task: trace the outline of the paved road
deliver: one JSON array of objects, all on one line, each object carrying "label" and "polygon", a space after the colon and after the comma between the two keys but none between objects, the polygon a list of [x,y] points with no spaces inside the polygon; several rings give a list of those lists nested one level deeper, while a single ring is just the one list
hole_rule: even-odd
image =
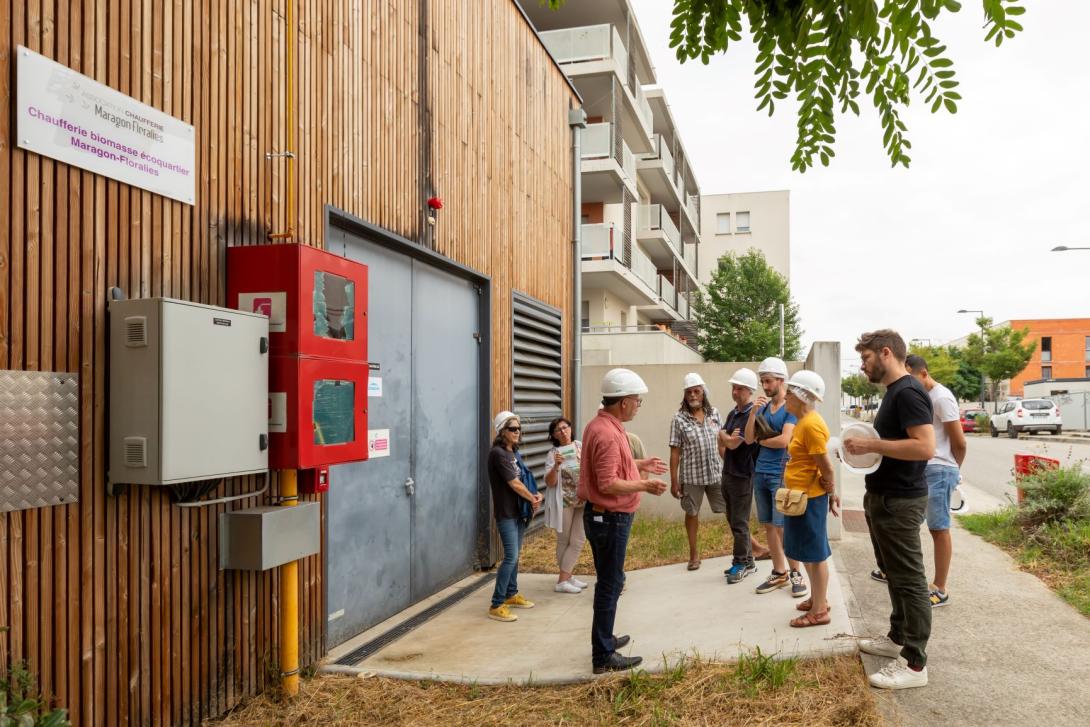
[{"label": "paved road", "polygon": [[962,469],[963,482],[999,501],[1015,497],[1015,487],[1011,484],[1015,453],[1035,454],[1059,460],[1064,466],[1082,460],[1084,468],[1090,471],[1090,443],[1050,442],[1047,434],[1026,439],[1014,440],[1002,437],[997,438],[969,436],[967,454]]}]

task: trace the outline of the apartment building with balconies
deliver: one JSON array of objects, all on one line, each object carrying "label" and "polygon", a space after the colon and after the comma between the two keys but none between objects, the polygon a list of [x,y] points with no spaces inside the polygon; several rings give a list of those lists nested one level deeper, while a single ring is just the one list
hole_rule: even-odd
[{"label": "apartment building with balconies", "polygon": [[[617,337],[651,333],[668,337],[667,347],[693,346],[696,340],[689,302],[698,286],[698,251],[701,239],[700,191],[663,90],[657,86],[653,67],[628,0],[598,0],[566,3],[554,11],[534,0],[518,0],[542,40],[581,95],[588,125],[581,135],[581,243],[582,321],[585,351],[632,350],[632,342]],[[700,357],[690,348],[677,350],[677,359]]]}]

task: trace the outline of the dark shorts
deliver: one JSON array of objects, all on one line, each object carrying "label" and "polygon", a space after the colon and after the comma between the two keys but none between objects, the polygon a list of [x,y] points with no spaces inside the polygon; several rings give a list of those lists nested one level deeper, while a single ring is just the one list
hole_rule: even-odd
[{"label": "dark shorts", "polygon": [[809,497],[805,514],[797,516],[784,516],[784,548],[786,556],[790,559],[805,563],[821,563],[831,556],[831,552],[827,535],[828,495],[817,497]]}]

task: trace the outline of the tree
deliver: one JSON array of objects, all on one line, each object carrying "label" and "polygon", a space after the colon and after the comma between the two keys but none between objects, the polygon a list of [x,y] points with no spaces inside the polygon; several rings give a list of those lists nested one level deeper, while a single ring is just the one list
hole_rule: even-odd
[{"label": "tree", "polygon": [[957,370],[957,363],[948,349],[940,346],[926,346],[912,345],[908,351],[912,354],[919,355],[927,361],[929,373],[935,380],[949,388],[954,380]]},{"label": "tree", "polygon": [[[943,12],[956,13],[961,7],[959,0],[675,0],[669,41],[680,61],[698,58],[706,65],[714,53],[725,53],[742,38],[744,16],[757,51],[755,72],[757,109],[773,114],[777,103],[793,95],[798,104],[796,148],[791,158],[792,168],[804,173],[818,158],[825,167],[834,155],[836,114],[860,114],[858,98],[864,92],[872,101],[883,127],[883,144],[893,165],[910,166],[908,131],[899,114],[916,95],[930,105],[930,111],[956,113],[960,96],[954,70],[945,45],[934,35],[932,25]],[[985,40],[999,45],[1023,29],[1017,18],[1026,12],[1018,0],[983,0]],[[556,8],[564,0],[548,0]]]},{"label": "tree", "polygon": [[1022,372],[1028,364],[1036,348],[1036,341],[1024,342],[1029,333],[1029,327],[1015,330],[1007,326],[991,327],[992,319],[985,317],[977,318],[977,324],[984,332],[984,337],[974,333],[968,337],[965,349],[965,360],[988,377],[993,403],[997,400],[1000,381],[1012,378]]},{"label": "tree", "polygon": [[779,305],[784,304],[784,358],[793,359],[799,356],[801,331],[797,304],[792,301],[787,280],[768,264],[762,252],[752,249],[740,256],[733,252],[721,256],[706,293],[697,292],[693,304],[694,319],[698,329],[698,347],[706,359],[718,361],[754,361],[779,354]]},{"label": "tree", "polygon": [[850,396],[863,400],[864,403],[869,403],[873,398],[878,396],[884,388],[877,384],[871,383],[867,377],[862,374],[855,374],[842,378],[841,383],[842,391]]},{"label": "tree", "polygon": [[975,400],[980,396],[982,389],[982,375],[979,369],[975,368],[964,359],[964,352],[960,349],[952,348],[951,351],[956,362],[957,366],[952,382],[948,386],[956,397],[960,400]]}]

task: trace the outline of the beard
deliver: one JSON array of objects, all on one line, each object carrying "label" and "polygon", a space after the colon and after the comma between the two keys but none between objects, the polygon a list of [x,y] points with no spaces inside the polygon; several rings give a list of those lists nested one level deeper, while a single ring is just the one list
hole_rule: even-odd
[{"label": "beard", "polygon": [[872,383],[880,383],[885,377],[887,373],[887,369],[880,361],[876,360],[871,366],[869,371],[865,372],[869,381]]}]

